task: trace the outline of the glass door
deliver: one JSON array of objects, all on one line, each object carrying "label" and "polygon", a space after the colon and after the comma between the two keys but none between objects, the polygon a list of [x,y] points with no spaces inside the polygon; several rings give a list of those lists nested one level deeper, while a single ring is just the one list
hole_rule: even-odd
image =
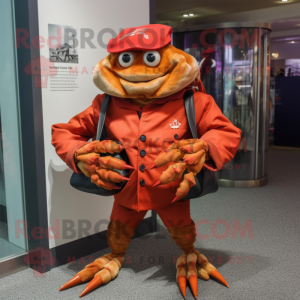
[{"label": "glass door", "polygon": [[14,8],[12,0],[5,0],[0,2],[0,34],[1,38],[0,49],[0,64],[1,68],[0,77],[0,171],[0,262],[9,258],[26,252],[26,240],[24,236],[24,227],[26,223],[24,219],[24,201],[21,153],[20,134],[19,102],[17,73],[16,62],[16,54],[15,35]]}]

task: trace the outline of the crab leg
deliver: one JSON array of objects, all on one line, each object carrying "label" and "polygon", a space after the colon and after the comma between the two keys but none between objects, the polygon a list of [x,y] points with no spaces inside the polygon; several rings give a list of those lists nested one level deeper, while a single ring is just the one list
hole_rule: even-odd
[{"label": "crab leg", "polygon": [[77,150],[76,151],[76,156],[80,156],[85,154],[93,152],[100,153],[111,153],[118,152],[118,153],[123,150],[123,146],[119,144],[109,140],[105,140],[103,141],[94,141],[89,143]]},{"label": "crab leg", "polygon": [[177,281],[182,294],[186,299],[186,295],[187,279],[189,283],[193,294],[196,299],[197,297],[198,288],[197,285],[197,270],[196,266],[197,260],[197,255],[193,253],[189,253],[188,255],[184,254],[179,257],[176,264],[177,271],[176,278]]},{"label": "crab leg", "polygon": [[[185,158],[185,162],[188,163],[188,170],[189,172],[193,172],[194,174],[198,174],[201,170],[205,162],[205,157],[206,159],[205,153],[203,150],[198,153],[193,154],[189,154],[189,156]],[[195,162],[197,163],[193,164],[191,163]],[[189,164],[190,163],[192,164]]]},{"label": "crab leg", "polygon": [[177,272],[176,277],[180,290],[185,299],[186,299],[186,293],[187,279],[186,260],[186,256],[187,255],[183,254],[178,259],[176,263]]},{"label": "crab leg", "polygon": [[192,144],[196,143],[198,140],[199,139],[187,139],[183,140],[180,140],[173,143],[167,148],[170,149],[181,149],[181,148],[186,146]]},{"label": "crab leg", "polygon": [[187,277],[192,291],[195,298],[196,300],[197,296],[198,289],[197,282],[197,270],[196,266],[197,260],[197,255],[193,253],[189,253],[187,257]]},{"label": "crab leg", "polygon": [[80,161],[81,161],[88,164],[94,164],[98,163],[99,157],[100,157],[99,154],[93,153],[86,153],[88,154],[84,154],[76,157],[77,160]]},{"label": "crab leg", "polygon": [[173,162],[175,163],[182,159],[185,153],[179,149],[192,143],[194,143],[198,140],[191,139],[189,140],[181,140],[173,143],[166,149],[161,152],[158,157],[155,161],[153,165],[148,168],[150,169],[163,166],[169,163],[169,162]]},{"label": "crab leg", "polygon": [[110,262],[110,258],[109,254],[108,254],[97,259],[92,263],[86,266],[83,270],[79,272],[71,279],[58,290],[61,291],[70,288],[79,284],[82,283],[86,282],[92,279],[96,273],[103,269],[105,265],[109,263]]},{"label": "crab leg", "polygon": [[184,163],[177,163],[169,166],[166,171],[164,171],[160,177],[160,180],[153,185],[153,187],[156,186],[163,184],[166,184],[175,180],[181,177],[182,177],[182,175],[186,169],[186,164]]},{"label": "crab leg", "polygon": [[181,159],[183,158],[184,154],[183,152],[177,149],[167,149],[161,153],[155,161],[155,166],[151,167],[160,167],[165,165],[169,163],[170,162],[177,162]]},{"label": "crab leg", "polygon": [[114,182],[108,181],[101,178],[99,178],[98,174],[94,173],[95,174],[91,174],[91,182],[95,184],[99,187],[102,187],[108,190],[118,189],[122,189],[121,188],[115,185]]},{"label": "crab leg", "polygon": [[196,185],[194,174],[191,172],[186,174],[185,173],[183,180],[180,184],[176,192],[176,196],[173,200],[172,203],[182,198],[187,195],[191,187]]},{"label": "crab leg", "polygon": [[102,270],[95,274],[94,278],[93,279],[87,286],[83,291],[80,296],[81,297],[85,295],[93,290],[99,286],[103,284],[107,284],[110,281],[116,277],[121,267],[123,260],[122,262],[117,258],[113,258],[110,262],[106,264]]},{"label": "crab leg", "polygon": [[197,256],[197,263],[199,267],[197,267],[198,271],[198,275],[201,279],[206,280],[207,280],[211,277],[215,279],[223,284],[227,287],[229,287],[228,283],[227,282],[224,278],[217,270],[213,265],[209,263],[207,259],[204,255],[199,253]]},{"label": "crab leg", "polygon": [[106,157],[100,157],[98,158],[100,166],[103,168],[114,170],[113,169],[121,170],[128,169],[134,169],[133,167],[126,164],[125,161],[109,156],[104,156]]},{"label": "crab leg", "polygon": [[179,149],[185,153],[195,153],[203,149],[206,152],[208,152],[208,146],[206,142],[202,140],[198,140],[194,143],[192,143],[188,145],[182,147]]},{"label": "crab leg", "polygon": [[112,170],[108,170],[104,168],[100,168],[96,170],[96,172],[100,177],[101,179],[111,181],[117,183],[119,183],[125,180],[129,181],[129,178],[123,176],[117,172]]}]

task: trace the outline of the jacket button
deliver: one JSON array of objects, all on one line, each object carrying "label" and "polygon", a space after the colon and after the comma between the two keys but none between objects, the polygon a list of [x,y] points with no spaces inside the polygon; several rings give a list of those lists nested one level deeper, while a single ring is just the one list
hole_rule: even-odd
[{"label": "jacket button", "polygon": [[146,136],[145,135],[141,135],[140,138],[141,141],[144,142],[146,141]]},{"label": "jacket button", "polygon": [[145,165],[141,164],[139,167],[140,171],[143,172],[145,171]]},{"label": "jacket button", "polygon": [[144,157],[146,155],[146,151],[145,150],[141,150],[140,153],[141,157]]},{"label": "jacket button", "polygon": [[140,181],[140,185],[143,186],[145,185],[145,182],[142,178]]},{"label": "jacket button", "polygon": [[178,134],[175,134],[174,137],[176,139],[180,138],[179,137]]}]

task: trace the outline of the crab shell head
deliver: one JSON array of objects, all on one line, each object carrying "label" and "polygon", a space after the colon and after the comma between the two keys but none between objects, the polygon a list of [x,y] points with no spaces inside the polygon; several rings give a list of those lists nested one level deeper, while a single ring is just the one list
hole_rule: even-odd
[{"label": "crab shell head", "polygon": [[136,50],[117,53],[112,53],[98,63],[93,76],[93,80],[96,86],[104,92],[110,95],[122,98],[129,98],[145,100],[167,97],[181,90],[189,85],[197,85],[200,80],[199,66],[195,58],[187,53],[168,44],[162,48],[155,50],[144,51]]}]

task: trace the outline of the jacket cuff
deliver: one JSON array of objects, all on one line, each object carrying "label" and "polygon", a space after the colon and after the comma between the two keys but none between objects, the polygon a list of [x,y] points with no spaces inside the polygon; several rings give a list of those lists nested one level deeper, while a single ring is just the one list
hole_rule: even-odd
[{"label": "jacket cuff", "polygon": [[79,174],[82,173],[80,169],[79,169],[75,163],[74,156],[76,150],[82,147],[89,142],[81,142],[69,150],[66,157],[66,163],[69,167],[71,169],[75,172]]},{"label": "jacket cuff", "polygon": [[203,139],[209,146],[209,154],[212,160],[213,160],[213,165],[211,161],[207,161],[203,166],[212,171],[216,171],[220,170],[223,166],[223,164],[221,156],[217,148],[214,143],[208,140]]},{"label": "jacket cuff", "polygon": [[215,164],[212,160],[205,162],[203,166],[207,169],[215,172],[218,171]]}]

